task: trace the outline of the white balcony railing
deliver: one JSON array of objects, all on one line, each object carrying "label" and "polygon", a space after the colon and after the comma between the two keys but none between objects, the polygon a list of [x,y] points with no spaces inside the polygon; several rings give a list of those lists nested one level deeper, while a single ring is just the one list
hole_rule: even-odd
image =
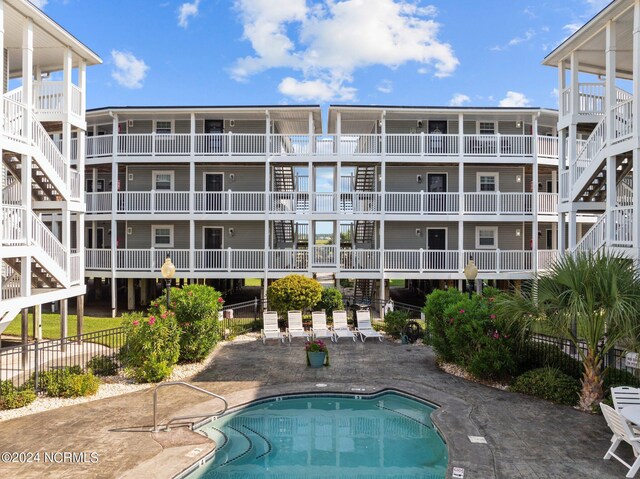
[{"label": "white balcony railing", "polygon": [[532,212],[532,193],[513,193],[491,192],[478,192],[476,193],[465,193],[464,196],[465,201],[464,206],[466,213],[477,214],[526,214]]},{"label": "white balcony railing", "polygon": [[613,208],[610,212],[610,216],[613,223],[613,238],[611,246],[626,247],[633,246],[633,206],[629,207],[619,207]]},{"label": "white balcony railing", "polygon": [[[190,134],[159,134],[153,133],[117,135],[116,153],[120,156],[188,156],[192,154],[205,157],[242,156],[366,156],[380,156],[383,152],[390,157],[418,156],[423,157],[447,157],[460,155],[460,134],[384,134],[322,135],[302,135],[230,133],[196,134],[192,138]],[[475,135],[463,134],[463,155],[479,156],[531,157],[533,153],[533,135]],[[87,137],[86,157],[90,158],[113,155],[113,135]],[[557,137],[538,136],[538,156],[546,158],[557,158]]]},{"label": "white balcony railing", "polygon": [[558,198],[558,193],[538,193],[538,214],[557,214]]},{"label": "white balcony railing", "polygon": [[[144,271],[159,272],[166,255],[169,254],[178,271],[206,272],[211,271],[225,272],[246,271],[258,272],[271,271],[276,272],[305,271],[309,268],[332,269],[337,271],[414,272],[445,272],[462,274],[461,268],[473,257],[481,273],[533,272],[532,251],[514,250],[466,250],[461,252],[457,250],[387,250],[383,252],[376,250],[339,249],[336,245],[313,245],[311,251],[313,259],[309,264],[309,249],[287,249],[277,250],[249,249],[190,250],[182,249],[117,249],[116,254],[116,270],[121,271]],[[86,271],[109,271],[111,267],[111,249],[85,249]],[[557,258],[557,250],[538,250],[538,271],[547,270]]]},{"label": "white balcony railing", "polygon": [[112,192],[96,192],[94,193],[86,193],[85,197],[86,207],[86,211],[89,213],[112,213]]}]

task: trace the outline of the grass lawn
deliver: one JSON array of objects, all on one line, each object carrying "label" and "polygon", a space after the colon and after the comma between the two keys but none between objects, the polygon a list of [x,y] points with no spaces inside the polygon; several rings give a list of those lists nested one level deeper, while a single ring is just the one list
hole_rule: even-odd
[{"label": "grass lawn", "polygon": [[[84,316],[83,332],[86,333],[119,327],[122,320],[121,318],[109,318],[92,317]],[[42,330],[43,338],[48,339],[56,339],[60,338],[60,315],[56,313],[42,313]],[[21,317],[19,314],[1,334],[8,335],[20,336],[21,332]],[[72,336],[77,334],[77,316],[69,314],[68,319],[68,335]],[[29,336],[33,337],[33,315],[29,313],[29,325],[28,323]]]},{"label": "grass lawn", "polygon": [[249,287],[256,286],[258,287],[261,286],[261,279],[259,278],[248,278],[246,279],[245,280],[245,286]]},{"label": "grass lawn", "polygon": [[389,286],[392,287],[401,287],[401,288],[405,286],[405,281],[401,279],[390,279],[389,282]]}]

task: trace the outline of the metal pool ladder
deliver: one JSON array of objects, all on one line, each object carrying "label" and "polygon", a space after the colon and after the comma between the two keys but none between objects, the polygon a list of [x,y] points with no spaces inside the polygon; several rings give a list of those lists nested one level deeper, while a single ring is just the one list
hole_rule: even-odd
[{"label": "metal pool ladder", "polygon": [[[160,384],[154,389],[153,406],[153,414],[154,426],[152,432],[159,432],[160,430],[157,423],[157,410],[158,390],[163,387],[174,386],[182,386],[193,389],[218,399],[224,403],[224,408],[220,411],[209,414],[201,414],[185,416],[177,416],[172,418],[165,426],[164,431],[170,431],[170,425],[174,422],[179,420],[210,417],[219,416],[225,413],[228,408],[228,404],[225,398],[204,389],[182,381],[170,382]],[[192,428],[195,421],[190,421],[190,427]]]}]

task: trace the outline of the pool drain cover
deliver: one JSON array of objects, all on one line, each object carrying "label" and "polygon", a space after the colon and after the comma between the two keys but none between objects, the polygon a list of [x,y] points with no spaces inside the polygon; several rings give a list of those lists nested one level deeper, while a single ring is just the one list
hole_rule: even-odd
[{"label": "pool drain cover", "polygon": [[452,473],[452,478],[457,479],[463,479],[464,477],[464,468],[460,467],[454,467]]}]

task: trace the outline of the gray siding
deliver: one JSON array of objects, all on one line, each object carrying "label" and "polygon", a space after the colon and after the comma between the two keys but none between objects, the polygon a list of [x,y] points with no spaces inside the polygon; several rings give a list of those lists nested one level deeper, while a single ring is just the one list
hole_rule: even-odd
[{"label": "gray siding", "polygon": [[[386,174],[386,190],[389,192],[414,192],[427,191],[427,173],[447,173],[447,192],[458,192],[458,170],[457,166],[438,167],[436,166],[427,168],[423,166],[412,166],[408,167],[393,166],[387,167]],[[422,175],[422,183],[417,183],[417,175]]]},{"label": "gray siding", "polygon": [[126,131],[130,134],[147,134],[153,132],[153,121],[149,119],[135,119],[131,121],[133,121],[133,125],[128,127]]},{"label": "gray siding", "polygon": [[[385,249],[389,250],[396,249],[426,249],[427,241],[426,228],[447,228],[447,249],[452,250],[457,249],[458,239],[458,228],[457,223],[450,222],[448,223],[441,223],[435,222],[431,223],[403,222],[394,222],[386,222],[385,233]],[[421,231],[421,236],[416,236],[415,232],[418,227]]]},{"label": "gray siding", "polygon": [[[526,188],[526,179],[523,174],[523,167],[507,167],[491,165],[484,166],[466,165],[465,167],[464,190],[467,192],[473,192],[478,191],[477,184],[477,172],[490,173],[498,173],[499,191],[504,192],[521,192]],[[521,176],[521,183],[517,183],[516,176]]]},{"label": "gray siding", "polygon": [[[131,165],[127,167],[127,176],[126,191],[150,191],[153,187],[153,171],[174,171],[174,191],[189,191],[189,168],[186,166],[179,166],[171,164],[159,164],[154,166],[138,165]],[[133,175],[133,180],[128,179]]]},{"label": "gray siding", "polygon": [[[476,226],[498,226],[498,234],[497,232],[498,241],[497,248],[503,250],[522,250],[524,237],[525,249],[529,249],[530,232],[527,238],[527,233],[523,228],[522,223],[498,223],[494,224],[486,223],[464,223],[464,246],[465,250],[472,250],[476,249]],[[520,237],[516,236],[516,229],[520,229]]]},{"label": "gray siding", "polygon": [[[126,248],[131,249],[146,249],[151,248],[153,243],[151,237],[152,225],[174,225],[174,238],[173,249],[189,249],[189,223],[185,221],[181,222],[161,221],[131,221],[133,222],[122,223],[122,231],[125,232],[127,227],[132,228],[132,234],[126,234]],[[120,242],[120,248],[125,247],[124,243]]]},{"label": "gray siding", "polygon": [[[203,248],[203,227],[220,227],[224,228],[223,235],[223,247],[235,249],[264,249],[264,222],[256,221],[195,221],[195,246],[197,250]],[[234,236],[229,236],[229,228],[234,228]]]},{"label": "gray siding", "polygon": [[[209,165],[196,166],[195,181],[196,191],[203,191],[204,175],[205,172],[218,173],[224,173],[224,181],[223,186],[225,190],[257,192],[264,191],[265,183],[264,174],[265,176],[265,168],[258,166],[243,166],[225,165],[223,166]],[[234,174],[234,180],[232,181],[230,175]]]}]

